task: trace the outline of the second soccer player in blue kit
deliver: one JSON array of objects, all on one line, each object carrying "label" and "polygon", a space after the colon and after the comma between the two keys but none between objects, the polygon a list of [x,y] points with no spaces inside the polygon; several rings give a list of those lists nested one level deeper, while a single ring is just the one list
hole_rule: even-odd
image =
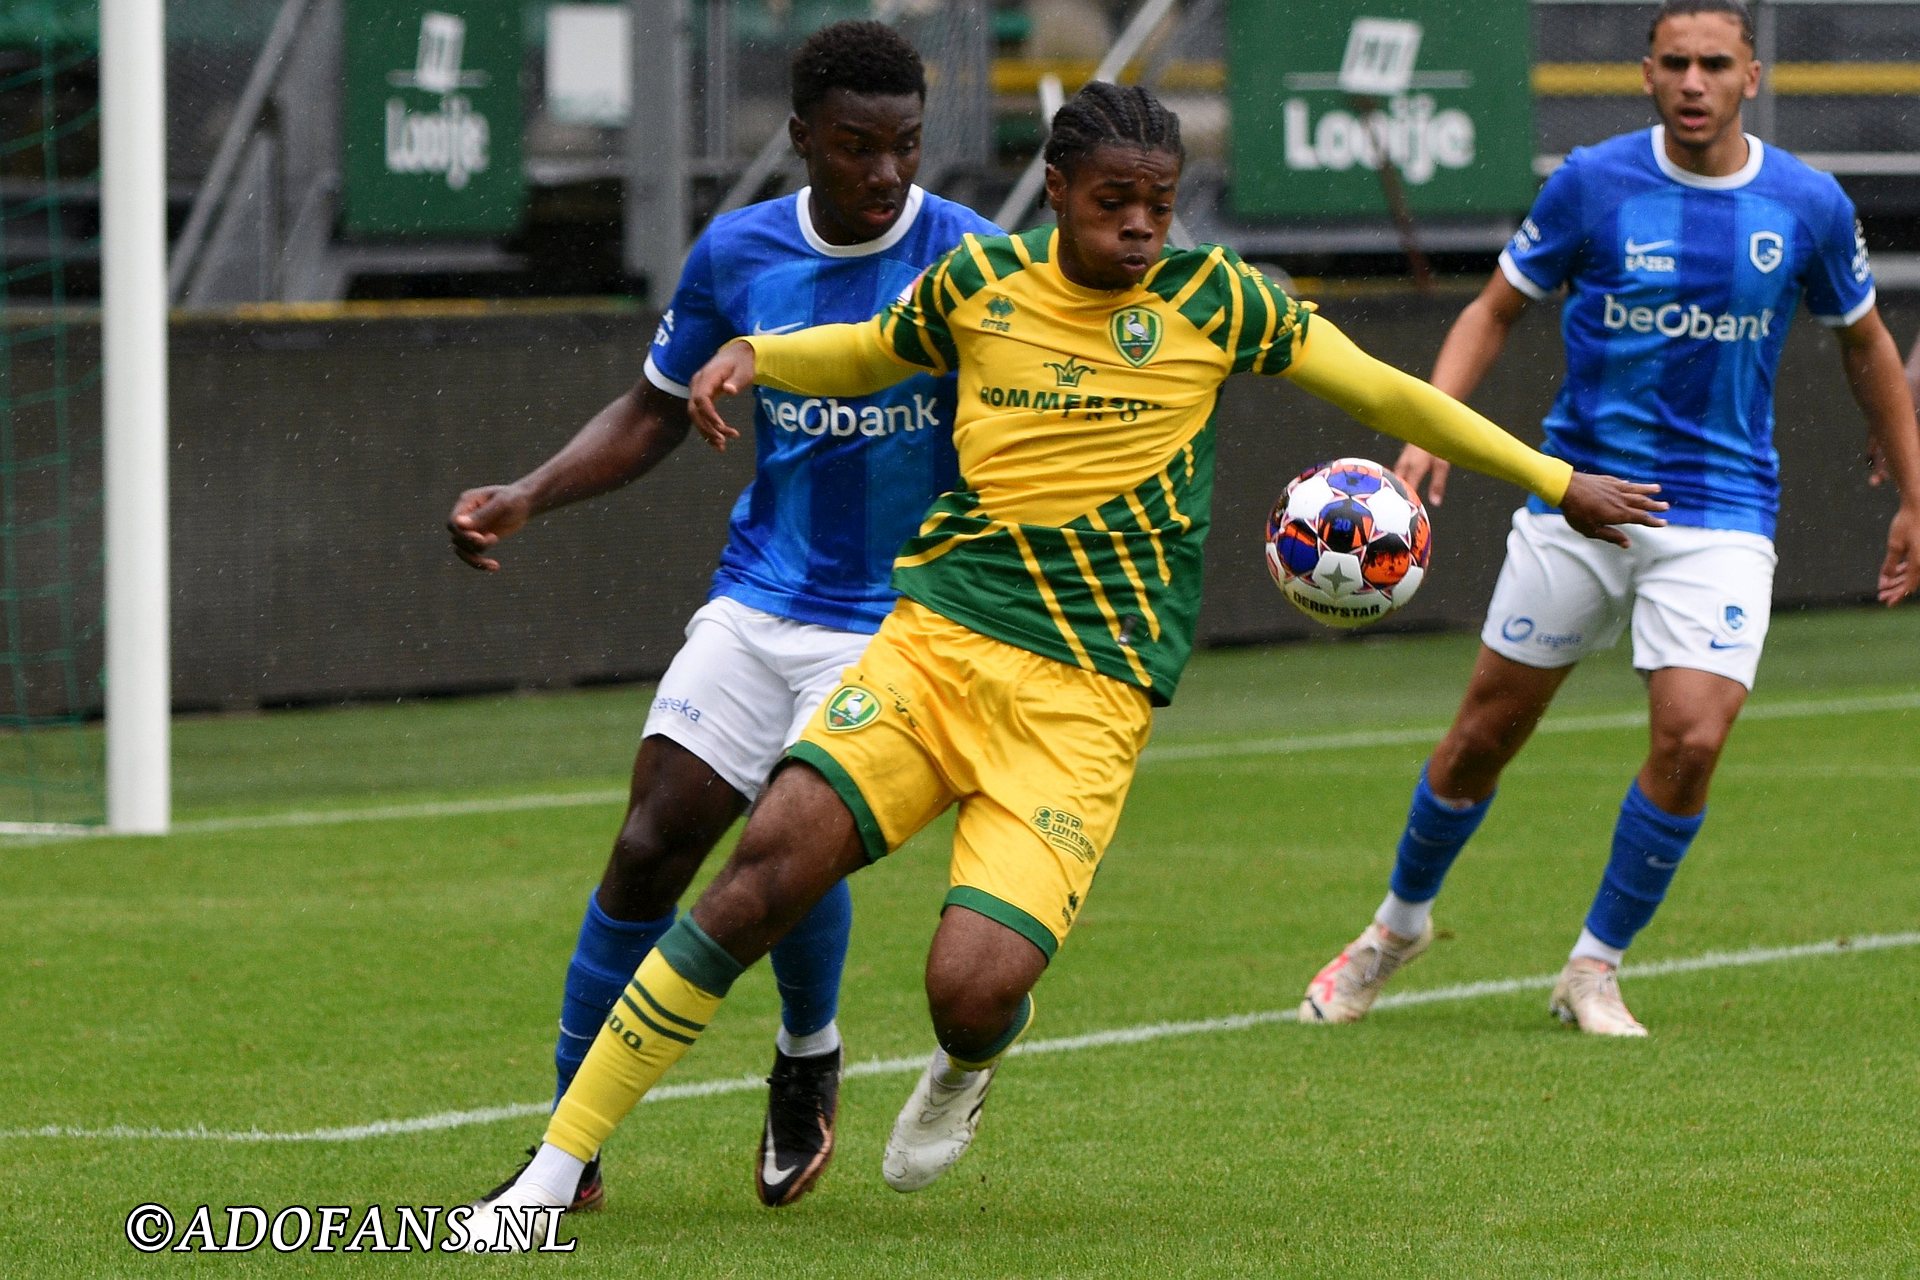
[{"label": "second soccer player in blue kit", "polygon": [[[1668,527],[1634,530],[1630,548],[1583,539],[1538,498],[1516,514],[1474,671],[1456,719],[1419,778],[1386,897],[1368,927],[1311,981],[1300,1009],[1302,1022],[1341,1023],[1363,1018],[1389,977],[1430,945],[1432,904],[1452,863],[1489,809],[1501,772],[1524,745],[1574,664],[1631,630],[1634,664],[1648,682],[1650,749],[1622,801],[1603,878],[1549,1002],[1552,1014],[1590,1034],[1646,1035],[1620,995],[1617,973],[1626,949],[1654,914],[1705,818],[1709,785],[1726,739],[1753,683],[1770,617],[1780,461],[1772,441],[1774,372],[1798,303],[1837,334],[1843,369],[1882,465],[1899,490],[1875,592],[1889,606],[1920,587],[1920,440],[1896,345],[1878,315],[1868,255],[1850,202],[1835,180],[1741,130],[1741,106],[1760,86],[1751,18],[1740,0],[1667,0],[1651,25],[1643,75],[1661,124],[1576,151],[1549,179],[1485,289],[1449,330],[1431,381],[1465,399],[1495,360],[1521,311],[1567,286],[1561,313],[1567,376],[1546,421],[1547,452],[1577,466],[1659,484]],[[1439,502],[1447,465],[1421,449],[1406,450],[1396,469]]]}]

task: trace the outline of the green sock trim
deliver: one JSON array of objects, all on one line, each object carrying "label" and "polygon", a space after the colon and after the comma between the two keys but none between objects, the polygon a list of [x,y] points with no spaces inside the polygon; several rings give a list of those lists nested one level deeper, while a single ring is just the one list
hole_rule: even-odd
[{"label": "green sock trim", "polygon": [[682,913],[656,945],[656,949],[675,971],[695,986],[715,996],[724,996],[746,969],[695,923],[690,913]]},{"label": "green sock trim", "polygon": [[973,1059],[964,1060],[948,1050],[948,1057],[952,1065],[966,1071],[977,1071],[989,1066],[1003,1054],[1026,1031],[1032,1020],[1034,1012],[1034,1003],[1031,994],[1025,996],[1012,1022],[1004,1033]]},{"label": "green sock trim", "polygon": [[852,812],[868,864],[876,862],[889,853],[886,839],[878,821],[853,778],[832,756],[815,744],[802,740],[792,745],[787,752],[787,758],[804,763],[816,770]]},{"label": "green sock trim", "polygon": [[1020,934],[1042,951],[1050,962],[1058,948],[1058,940],[1050,929],[1035,917],[1020,908],[975,888],[960,886],[950,890],[945,899],[945,905],[964,907],[999,923]]}]

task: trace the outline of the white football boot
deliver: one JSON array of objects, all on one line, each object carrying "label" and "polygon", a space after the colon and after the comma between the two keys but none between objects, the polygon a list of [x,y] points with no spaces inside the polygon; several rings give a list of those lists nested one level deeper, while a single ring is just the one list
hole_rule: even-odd
[{"label": "white football boot", "polygon": [[538,1248],[542,1242],[552,1238],[553,1221],[569,1207],[571,1197],[555,1193],[530,1179],[522,1177],[475,1203],[466,1227],[465,1252],[482,1253],[523,1252]]},{"label": "white football boot", "polygon": [[886,1146],[882,1172],[887,1184],[900,1193],[916,1191],[932,1184],[968,1151],[976,1132],[985,1096],[999,1062],[980,1070],[963,1072],[952,1067],[945,1051],[937,1049],[899,1115]]},{"label": "white football boot", "polygon": [[1649,1032],[1628,1010],[1619,991],[1617,969],[1595,958],[1578,957],[1568,961],[1559,976],[1550,998],[1549,1011],[1563,1022],[1590,1034],[1643,1038]]},{"label": "white football boot", "polygon": [[1345,1023],[1358,1021],[1369,1011],[1389,977],[1421,954],[1433,943],[1434,931],[1430,918],[1417,938],[1399,941],[1377,922],[1373,922],[1311,980],[1297,1015],[1301,1023]]}]

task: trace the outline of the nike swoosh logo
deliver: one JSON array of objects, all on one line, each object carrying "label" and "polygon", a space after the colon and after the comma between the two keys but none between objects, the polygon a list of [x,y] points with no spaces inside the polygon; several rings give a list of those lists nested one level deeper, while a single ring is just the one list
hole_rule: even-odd
[{"label": "nike swoosh logo", "polygon": [[774,1144],[770,1117],[766,1129],[766,1149],[763,1161],[762,1176],[764,1182],[770,1186],[780,1186],[798,1170],[798,1165],[784,1169],[779,1166],[775,1157]]},{"label": "nike swoosh logo", "polygon": [[1744,642],[1724,642],[1717,638],[1712,638],[1709,642],[1709,648],[1715,650],[1730,650],[1744,647]]},{"label": "nike swoosh logo", "polygon": [[754,336],[778,335],[790,332],[805,327],[805,322],[795,322],[779,326],[767,327],[757,322],[753,326],[752,332]]},{"label": "nike swoosh logo", "polygon": [[1672,238],[1655,242],[1637,243],[1630,238],[1625,243],[1625,252],[1630,255],[1637,254],[1668,247],[1674,244]]}]

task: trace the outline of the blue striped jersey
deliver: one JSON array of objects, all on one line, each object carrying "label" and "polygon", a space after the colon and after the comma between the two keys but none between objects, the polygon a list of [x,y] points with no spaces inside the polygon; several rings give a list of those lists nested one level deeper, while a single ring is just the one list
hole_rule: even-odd
[{"label": "blue striped jersey", "polygon": [[[755,475],[732,509],[727,542],[709,592],[791,620],[865,633],[876,631],[896,598],[889,582],[892,561],[935,497],[956,485],[958,470],[953,441],[955,378],[916,376],[872,396],[841,400],[753,387]],[[685,398],[692,375],[727,341],[739,335],[786,332],[821,324],[866,320],[893,300],[968,232],[998,235],[996,226],[965,207],[911,187],[901,217],[883,237],[853,246],[822,241],[808,217],[808,189],[716,217],[690,252],[674,296],[653,340],[644,371],[654,386]]]},{"label": "blue striped jersey", "polygon": [[1875,284],[1853,206],[1833,178],[1748,135],[1749,160],[1738,173],[1708,179],[1680,170],[1667,155],[1658,126],[1574,151],[1548,179],[1528,216],[1500,258],[1500,269],[1513,287],[1538,300],[1567,285],[1561,318],[1567,368],[1564,382],[1547,417],[1544,451],[1581,469],[1661,484],[1670,523],[1773,535],[1779,494],[1778,455],[1773,442],[1774,375],[1790,321],[1802,296],[1816,319],[1833,326],[1851,325],[1873,308]]}]

